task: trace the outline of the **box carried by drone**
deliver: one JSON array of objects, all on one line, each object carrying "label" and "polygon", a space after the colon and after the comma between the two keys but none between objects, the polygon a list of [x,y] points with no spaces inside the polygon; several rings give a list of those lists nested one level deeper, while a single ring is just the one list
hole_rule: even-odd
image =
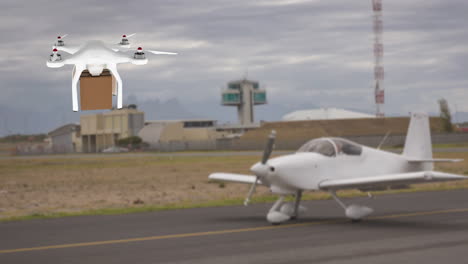
[{"label": "box carried by drone", "polygon": [[80,98],[81,110],[91,110],[112,109],[112,96],[115,91],[116,87],[116,83],[114,78],[108,70],[104,70],[100,76],[93,76],[86,70],[81,73],[79,86],[80,88]]}]

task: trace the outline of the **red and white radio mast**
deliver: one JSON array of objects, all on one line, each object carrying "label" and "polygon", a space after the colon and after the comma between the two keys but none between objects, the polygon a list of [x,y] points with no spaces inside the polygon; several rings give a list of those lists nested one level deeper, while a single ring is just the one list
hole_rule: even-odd
[{"label": "red and white radio mast", "polygon": [[383,48],[382,35],[383,31],[382,10],[382,0],[372,0],[373,16],[374,45],[374,59],[375,57],[374,66],[375,90],[376,116],[379,117],[384,117],[383,105],[385,100],[384,87],[384,78],[383,55]]}]

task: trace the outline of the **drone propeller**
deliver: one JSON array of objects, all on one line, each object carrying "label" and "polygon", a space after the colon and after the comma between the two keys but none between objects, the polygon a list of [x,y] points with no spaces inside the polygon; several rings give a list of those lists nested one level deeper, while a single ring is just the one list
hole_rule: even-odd
[{"label": "drone propeller", "polygon": [[153,54],[160,55],[177,55],[177,53],[171,52],[160,51],[150,50],[143,50],[142,47],[138,47],[137,49],[137,53],[149,52]]},{"label": "drone propeller", "polygon": [[57,36],[57,41],[54,45],[54,47],[61,46],[65,46],[65,44],[63,40],[67,35],[68,37],[68,34],[63,34],[65,35],[61,35]]},{"label": "drone propeller", "polygon": [[133,33],[128,35],[124,34],[123,33],[122,38],[121,40],[118,44],[127,48],[128,48],[130,47],[130,43],[128,39],[134,36],[135,35],[137,34],[135,33]]},{"label": "drone propeller", "polygon": [[158,55],[177,55],[178,53],[171,52],[159,51],[151,50],[147,50],[148,52]]},{"label": "drone propeller", "polygon": [[135,33],[133,33],[129,35],[125,35],[127,34],[122,35],[122,38],[130,38],[134,36],[135,35],[137,34]]},{"label": "drone propeller", "polygon": [[50,54],[49,61],[52,62],[53,62],[61,60],[61,55],[59,54],[57,49],[55,48],[54,48],[51,55]]},{"label": "drone propeller", "polygon": [[276,131],[272,130],[268,138],[266,146],[264,151],[263,154],[261,162],[256,164],[252,166],[251,170],[256,176],[256,178],[250,189],[244,202],[245,207],[249,204],[250,200],[251,197],[255,190],[258,180],[263,178],[268,175],[269,172],[274,170],[274,168],[268,165],[267,162],[270,157],[273,150],[275,140],[276,136]]}]

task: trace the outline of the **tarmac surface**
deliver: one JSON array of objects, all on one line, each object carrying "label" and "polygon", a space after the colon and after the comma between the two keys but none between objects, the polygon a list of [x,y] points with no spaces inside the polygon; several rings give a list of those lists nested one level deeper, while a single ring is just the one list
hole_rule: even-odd
[{"label": "tarmac surface", "polygon": [[101,264],[120,263],[273,263],[468,263],[468,190],[428,192],[386,195],[368,198],[345,199],[349,203],[357,203],[373,207],[376,212],[364,221],[353,223],[343,217],[343,210],[332,200],[302,202],[309,210],[297,219],[275,227],[266,222],[265,215],[272,204],[255,204],[248,207],[239,206],[177,210],[124,215],[88,216],[0,223],[0,263],[97,263]]}]

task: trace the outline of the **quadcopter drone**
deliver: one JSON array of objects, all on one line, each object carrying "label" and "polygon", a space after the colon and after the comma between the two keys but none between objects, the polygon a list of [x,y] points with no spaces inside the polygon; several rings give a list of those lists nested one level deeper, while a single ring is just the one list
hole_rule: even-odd
[{"label": "quadcopter drone", "polygon": [[[158,55],[162,54],[167,55],[175,55],[178,53],[150,50],[144,50],[139,46],[132,55],[130,52],[131,45],[128,39],[136,34],[130,35],[123,35],[121,41],[116,44],[107,45],[101,41],[94,40],[79,46],[71,46],[65,44],[63,39],[68,35],[58,36],[56,42],[53,46],[53,50],[47,62],[47,66],[51,68],[57,68],[71,64],[75,65],[72,77],[72,91],[73,111],[78,111],[78,92],[77,88],[80,77],[83,71],[88,71],[91,76],[100,76],[105,69],[109,70],[115,79],[117,84],[117,90],[113,92],[113,96],[117,95],[117,108],[122,109],[122,94],[123,84],[117,69],[117,64],[126,63],[131,63],[137,65],[144,65],[148,63],[145,52]],[[64,53],[60,53],[62,50]]]}]

